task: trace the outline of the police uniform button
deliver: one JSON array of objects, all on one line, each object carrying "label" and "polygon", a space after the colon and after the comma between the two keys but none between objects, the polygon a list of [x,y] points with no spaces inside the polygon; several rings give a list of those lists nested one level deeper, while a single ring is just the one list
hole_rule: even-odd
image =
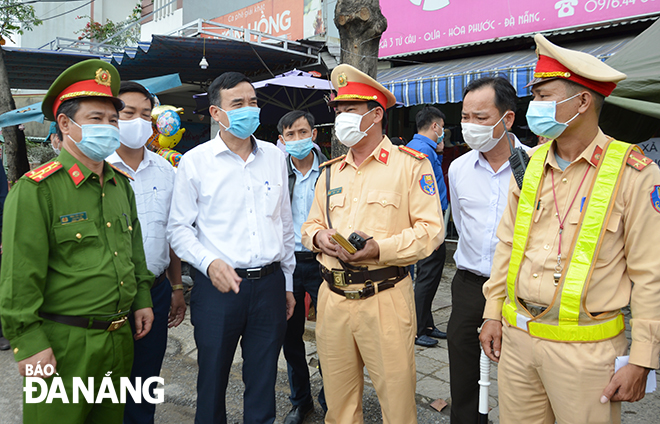
[{"label": "police uniform button", "polygon": [[19,351],[19,349],[18,348],[14,348],[13,352],[15,353],[13,354],[17,354]]},{"label": "police uniform button", "polygon": [[351,229],[352,227],[352,225],[349,225],[348,228]]},{"label": "police uniform button", "polygon": [[119,310],[118,309],[118,313],[121,313],[123,311]]},{"label": "police uniform button", "polygon": [[124,284],[124,283],[122,280],[120,283],[120,286],[123,286]]},{"label": "police uniform button", "polygon": [[129,225],[128,229],[130,230],[128,231],[132,231],[133,230],[132,226]]},{"label": "police uniform button", "polygon": [[105,197],[105,193],[102,193],[102,197]]},{"label": "police uniform button", "polygon": [[107,222],[107,227],[111,227],[111,223],[109,222]]},{"label": "police uniform button", "polygon": [[358,171],[357,174],[360,175],[363,173],[360,171]]},{"label": "police uniform button", "polygon": [[534,273],[533,276],[533,278],[538,278],[538,274],[536,273]]},{"label": "police uniform button", "polygon": [[77,233],[76,236],[77,239],[81,239],[82,237],[81,233]]},{"label": "police uniform button", "polygon": [[382,200],[382,202],[381,200],[382,204],[386,204],[386,200]]},{"label": "police uniform button", "polygon": [[548,244],[547,243],[544,247],[545,250],[549,250],[551,246]]},{"label": "police uniform button", "polygon": [[565,185],[568,181],[566,178],[563,178],[562,181]]},{"label": "police uniform button", "polygon": [[356,202],[359,200],[356,198],[354,198],[353,201]]},{"label": "police uniform button", "polygon": [[118,252],[116,250],[114,253],[115,256],[118,256]]}]

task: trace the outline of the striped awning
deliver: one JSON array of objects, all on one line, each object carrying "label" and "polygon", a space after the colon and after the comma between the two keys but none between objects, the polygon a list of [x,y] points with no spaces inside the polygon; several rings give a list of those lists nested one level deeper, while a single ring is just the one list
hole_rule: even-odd
[{"label": "striped awning", "polygon": [[[519,97],[525,97],[532,93],[524,86],[531,80],[536,62],[536,56],[533,49],[469,58],[450,60],[429,64],[413,65],[382,70],[378,71],[378,81],[394,94],[398,102],[406,106],[422,104],[433,104],[456,103],[462,101],[464,87],[472,80],[489,75],[501,75],[506,77],[516,89]],[[634,36],[610,40],[578,44],[566,47],[576,50],[587,52],[603,60],[608,58],[634,38]]]}]

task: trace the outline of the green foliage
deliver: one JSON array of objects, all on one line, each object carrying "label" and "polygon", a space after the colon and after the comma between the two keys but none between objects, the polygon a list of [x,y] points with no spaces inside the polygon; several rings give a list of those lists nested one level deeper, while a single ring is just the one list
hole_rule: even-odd
[{"label": "green foliage", "polygon": [[42,24],[42,21],[37,18],[33,6],[23,4],[18,0],[0,0],[0,37],[12,40],[10,35],[17,34],[23,34],[25,30],[31,30],[35,27]]},{"label": "green foliage", "polygon": [[[121,34],[118,33],[141,19],[142,8],[139,2],[133,9],[131,14],[123,21],[117,22],[107,19],[104,24],[96,21],[87,15],[77,16],[76,19],[87,19],[88,21],[84,28],[74,33],[79,34],[78,40],[88,40],[94,42],[102,42],[112,36],[106,44],[122,47],[128,45],[136,45],[140,38],[140,26],[136,25]],[[112,37],[114,34],[118,35]]]}]

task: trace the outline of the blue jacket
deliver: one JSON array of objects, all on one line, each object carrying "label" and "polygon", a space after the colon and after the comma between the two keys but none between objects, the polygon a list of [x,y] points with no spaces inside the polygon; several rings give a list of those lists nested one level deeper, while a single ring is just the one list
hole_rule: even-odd
[{"label": "blue jacket", "polygon": [[443,156],[437,154],[435,150],[437,143],[425,136],[419,134],[415,134],[412,140],[406,146],[427,155],[432,165],[438,188],[438,193],[440,197],[443,211],[445,211],[448,207],[447,192],[442,169],[442,164]]}]

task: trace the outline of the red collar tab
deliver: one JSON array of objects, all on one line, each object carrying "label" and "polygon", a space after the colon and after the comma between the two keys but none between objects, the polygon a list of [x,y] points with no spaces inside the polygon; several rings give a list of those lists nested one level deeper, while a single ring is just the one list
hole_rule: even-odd
[{"label": "red collar tab", "polygon": [[74,183],[77,187],[84,179],[84,175],[77,164],[74,164],[68,171],[68,172]]}]

